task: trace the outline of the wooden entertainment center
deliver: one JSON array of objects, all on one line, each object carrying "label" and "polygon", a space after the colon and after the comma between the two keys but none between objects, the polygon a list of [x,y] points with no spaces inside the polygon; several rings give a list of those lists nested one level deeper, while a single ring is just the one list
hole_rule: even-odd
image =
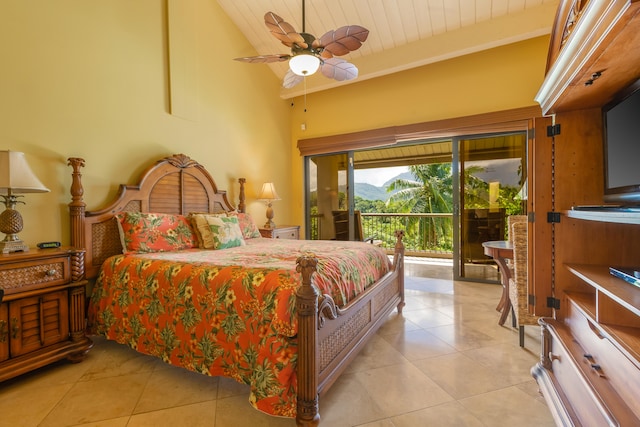
[{"label": "wooden entertainment center", "polygon": [[602,107],[612,101],[618,93],[640,79],[640,1],[561,0],[552,33],[545,80],[536,98],[546,118],[535,122],[535,142],[530,149],[530,212],[535,212],[535,221],[530,223],[530,270],[535,275],[530,284],[536,314],[541,315],[542,337],[541,359],[532,371],[558,425],[640,425],[640,288],[609,275],[609,266],[640,266],[640,213],[625,213],[602,211],[587,212],[572,210],[573,205],[603,205],[604,183],[604,160]]}]

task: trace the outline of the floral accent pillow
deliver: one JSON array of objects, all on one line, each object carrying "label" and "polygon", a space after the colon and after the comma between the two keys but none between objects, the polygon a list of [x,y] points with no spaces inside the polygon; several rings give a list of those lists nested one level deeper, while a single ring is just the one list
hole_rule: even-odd
[{"label": "floral accent pillow", "polygon": [[237,216],[239,224],[244,239],[258,238],[262,236],[261,235],[259,230],[253,219],[250,214],[239,212],[233,211],[228,213],[228,217]]},{"label": "floral accent pillow", "polygon": [[117,222],[123,249],[123,253],[138,252],[152,252],[175,251],[197,247],[198,243],[190,223],[186,217],[179,215],[156,213],[124,212],[115,216]]},{"label": "floral accent pillow", "polygon": [[[246,245],[241,231],[237,217],[218,216],[212,215],[194,215],[193,217],[198,225],[198,229],[201,234],[203,244],[205,249],[223,249]],[[206,226],[202,225],[206,222]]]}]

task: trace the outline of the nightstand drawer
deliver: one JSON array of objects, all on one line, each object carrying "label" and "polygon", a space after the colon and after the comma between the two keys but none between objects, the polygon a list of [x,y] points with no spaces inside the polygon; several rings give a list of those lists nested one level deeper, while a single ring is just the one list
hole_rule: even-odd
[{"label": "nightstand drawer", "polygon": [[266,238],[283,239],[299,239],[299,226],[282,226],[271,229],[261,228],[260,229],[261,236]]},{"label": "nightstand drawer", "polygon": [[299,239],[299,228],[297,227],[288,227],[290,228],[282,229],[278,229],[274,230],[274,233],[273,238],[292,239]]},{"label": "nightstand drawer", "polygon": [[5,291],[5,296],[18,291],[23,291],[29,289],[36,289],[44,285],[48,286],[67,283],[70,279],[69,256],[48,259],[44,262],[33,261],[17,263],[13,265],[10,263],[0,265],[0,285]]}]

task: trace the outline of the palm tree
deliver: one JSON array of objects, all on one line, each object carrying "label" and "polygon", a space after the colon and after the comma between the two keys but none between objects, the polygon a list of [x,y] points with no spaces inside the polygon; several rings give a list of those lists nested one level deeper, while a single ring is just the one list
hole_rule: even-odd
[{"label": "palm tree", "polygon": [[[398,191],[390,196],[387,205],[394,204],[400,213],[451,213],[453,205],[451,163],[439,163],[435,164],[425,164],[409,166],[409,170],[416,180],[398,179],[392,182],[387,188],[387,192]],[[451,224],[446,224],[442,221],[438,221],[434,218],[429,218],[426,222],[410,217],[406,226],[408,236],[412,234],[409,230],[416,230],[418,236],[423,236],[422,242],[429,242],[429,246],[434,246],[444,248],[451,248],[452,237],[451,232]],[[427,243],[421,245],[426,250]]]}]

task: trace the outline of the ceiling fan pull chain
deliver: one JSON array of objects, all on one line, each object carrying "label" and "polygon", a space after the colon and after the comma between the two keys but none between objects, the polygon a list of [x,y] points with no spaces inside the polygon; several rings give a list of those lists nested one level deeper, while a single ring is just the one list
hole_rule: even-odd
[{"label": "ceiling fan pull chain", "polygon": [[307,82],[306,84],[307,76],[303,77],[304,81],[304,113],[308,112],[307,111],[307,100],[306,102],[307,96]]}]

